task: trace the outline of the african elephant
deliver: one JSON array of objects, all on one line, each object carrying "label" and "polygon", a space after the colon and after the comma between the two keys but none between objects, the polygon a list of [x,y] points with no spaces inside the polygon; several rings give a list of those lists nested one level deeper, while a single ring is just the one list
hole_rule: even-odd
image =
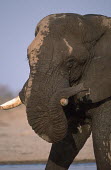
[{"label": "african elephant", "polygon": [[110,49],[111,41],[111,18],[100,15],[89,15],[67,14],[52,14],[42,19],[38,24],[35,31],[35,38],[28,48],[27,53],[30,69],[30,73],[29,78],[18,95],[20,96],[8,103],[1,105],[1,109],[8,109],[17,106],[22,103],[26,104],[26,109],[28,121],[32,128],[40,137],[49,142],[53,143],[46,168],[46,170],[67,170],[79,151],[83,146],[92,131],[94,150],[98,170],[111,170],[111,66],[111,47]]}]

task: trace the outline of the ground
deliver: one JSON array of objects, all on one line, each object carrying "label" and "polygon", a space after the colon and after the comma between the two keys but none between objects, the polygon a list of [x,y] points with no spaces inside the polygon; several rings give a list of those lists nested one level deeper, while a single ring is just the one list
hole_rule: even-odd
[{"label": "ground", "polygon": [[[4,163],[13,162],[24,162],[39,161],[37,162],[43,161],[47,161],[50,150],[51,144],[50,144],[38,137],[28,124],[26,114],[24,105],[19,107],[11,110],[5,111],[0,111],[0,163],[6,162]],[[86,160],[91,161],[95,159],[94,157],[93,150],[92,141],[92,137],[90,137],[86,143],[83,149],[81,150],[76,159],[78,161],[82,161]]]}]

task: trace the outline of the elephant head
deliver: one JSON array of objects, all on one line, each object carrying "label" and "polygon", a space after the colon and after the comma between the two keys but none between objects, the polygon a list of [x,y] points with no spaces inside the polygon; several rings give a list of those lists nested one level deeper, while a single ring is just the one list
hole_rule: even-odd
[{"label": "elephant head", "polygon": [[[28,48],[27,53],[30,69],[30,74],[28,79],[23,88],[19,94],[19,105],[21,100],[26,106],[26,109],[28,121],[34,131],[41,137],[47,141],[54,143],[59,141],[65,137],[68,128],[68,124],[66,116],[63,109],[63,106],[68,104],[68,100],[70,96],[79,96],[79,97],[87,95],[89,87],[91,91],[91,96],[92,102],[100,100],[104,98],[104,94],[99,97],[93,91],[97,91],[96,86],[93,87],[93,84],[96,84],[96,75],[94,79],[90,77],[94,75],[94,69],[92,69],[95,57],[99,57],[101,49],[101,46],[106,51],[108,47],[103,42],[109,37],[106,33],[111,27],[111,22],[109,18],[103,16],[91,15],[87,15],[83,16],[75,14],[59,14],[55,15],[51,15],[44,18],[37,26],[35,32],[35,38],[32,42]],[[6,109],[13,106],[6,106],[7,104],[0,107]],[[17,104],[14,105],[17,106]]]}]

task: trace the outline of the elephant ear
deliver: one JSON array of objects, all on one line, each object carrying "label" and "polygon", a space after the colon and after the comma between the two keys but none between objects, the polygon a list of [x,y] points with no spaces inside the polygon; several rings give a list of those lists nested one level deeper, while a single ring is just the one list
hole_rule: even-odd
[{"label": "elephant ear", "polygon": [[86,87],[90,88],[90,96],[89,96],[92,102],[93,103],[101,101],[105,99],[106,99],[111,96],[111,47],[110,49],[111,41],[111,36],[110,32],[105,34],[104,35],[99,41],[96,45],[94,51],[94,57],[88,66],[83,77],[84,85]]},{"label": "elephant ear", "polygon": [[111,57],[106,57],[102,58],[100,57],[96,57],[98,58],[94,58],[90,64],[89,69],[88,67],[87,73],[84,78],[84,86],[88,88],[90,88],[90,93],[89,98],[91,99],[92,103],[98,102],[103,100],[111,96]]}]

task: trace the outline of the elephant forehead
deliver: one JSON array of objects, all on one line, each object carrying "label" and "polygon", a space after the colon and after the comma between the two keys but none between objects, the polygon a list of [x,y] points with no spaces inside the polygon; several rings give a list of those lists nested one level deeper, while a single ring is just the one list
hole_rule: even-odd
[{"label": "elephant forehead", "polygon": [[[49,32],[49,26],[51,17],[49,16],[46,17],[39,22],[37,26],[38,28],[39,26],[39,29],[43,31],[44,33],[44,31]],[[37,28],[36,27],[36,29],[37,29]]]},{"label": "elephant forehead", "polygon": [[41,21],[38,25],[37,27],[39,27],[39,31],[37,35],[30,45],[29,46],[27,52],[29,56],[31,52],[36,49],[37,53],[41,52],[40,51],[40,48],[43,44],[44,40],[50,32],[49,25],[50,21],[50,17],[47,17]]},{"label": "elephant forehead", "polygon": [[34,48],[37,49],[39,52],[41,45],[42,47],[45,37],[47,37],[47,35],[49,35],[51,31],[51,27],[50,29],[51,25],[55,24],[53,22],[59,18],[60,19],[64,19],[66,18],[66,14],[57,14],[59,15],[55,14],[54,14],[47,16],[40,21],[36,27],[35,32],[36,36],[37,35],[30,45],[29,44],[28,50],[29,54]]},{"label": "elephant forehead", "polygon": [[44,32],[44,26],[45,28],[45,32],[47,28],[47,31],[49,31],[49,25],[54,21],[57,19],[65,19],[66,18],[66,14],[52,14],[48,16],[47,16],[40,21],[37,25],[35,31],[36,34],[41,28]]},{"label": "elephant forehead", "polygon": [[103,16],[102,25],[107,26],[110,28],[111,28],[111,19],[107,18]]}]

